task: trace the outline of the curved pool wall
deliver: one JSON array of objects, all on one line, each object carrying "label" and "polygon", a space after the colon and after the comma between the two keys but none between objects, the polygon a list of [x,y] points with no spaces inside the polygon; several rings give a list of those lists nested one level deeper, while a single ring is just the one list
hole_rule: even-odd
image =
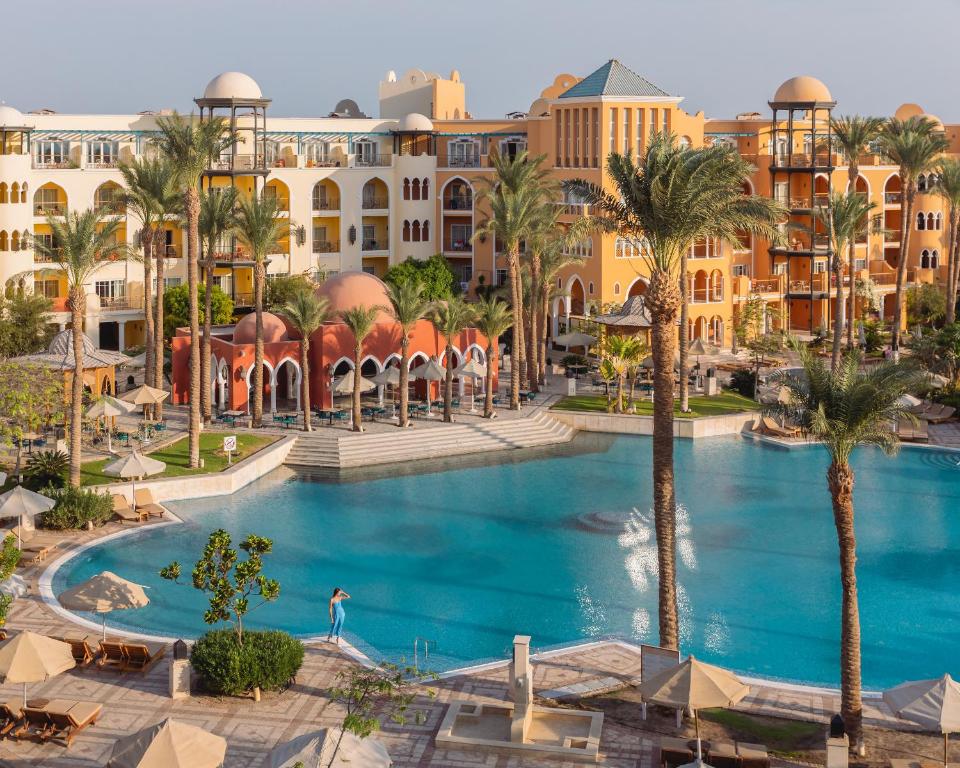
[{"label": "curved pool wall", "polygon": [[[108,617],[113,627],[152,634],[191,637],[203,632],[204,597],[189,586],[189,572],[212,528],[225,527],[238,539],[250,531],[275,539],[275,553],[267,557],[265,572],[281,581],[281,599],[250,614],[245,625],[281,627],[304,637],[327,634],[327,601],[334,585],[348,590],[346,638],[372,658],[411,659],[416,639],[422,665],[424,640],[430,644],[430,667],[438,671],[506,655],[514,633],[531,634],[536,648],[613,636],[656,643],[656,548],[648,508],[650,496],[650,438],[582,435],[558,455],[525,460],[488,458],[436,473],[413,466],[350,481],[309,482],[280,470],[230,497],[168,503],[184,524],[143,530],[83,551],[60,567],[51,579],[55,594],[106,568],[151,587],[149,607]],[[836,537],[825,479],[827,453],[818,445],[789,450],[732,437],[676,442],[677,496],[680,504],[678,575],[682,650],[750,675],[833,686],[838,680],[839,590]],[[944,449],[906,450],[894,458],[864,447],[854,457],[864,684],[873,688],[960,671],[955,640],[960,629],[958,502],[960,498],[960,455]],[[183,585],[160,580],[157,570],[175,558],[185,566]]]}]

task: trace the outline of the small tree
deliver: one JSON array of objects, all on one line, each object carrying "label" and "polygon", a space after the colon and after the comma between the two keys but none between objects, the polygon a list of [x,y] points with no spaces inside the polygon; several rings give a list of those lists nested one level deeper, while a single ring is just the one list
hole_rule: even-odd
[{"label": "small tree", "polygon": [[[409,709],[416,696],[415,686],[427,679],[436,679],[435,675],[423,673],[412,667],[402,668],[388,662],[372,668],[358,667],[338,673],[337,684],[328,691],[331,699],[342,704],[345,709],[345,715],[341,725],[341,734],[337,741],[327,768],[332,768],[343,739],[343,734],[349,732],[361,739],[367,738],[381,728],[381,717],[400,725],[407,723],[411,716]],[[417,710],[411,714],[415,724],[421,725],[427,720],[424,711]],[[426,693],[431,698],[435,697],[435,692],[429,688]]]},{"label": "small tree", "polygon": [[757,398],[760,370],[766,363],[769,356],[782,351],[783,347],[782,337],[778,334],[766,334],[755,337],[746,344],[751,354],[754,371],[753,399]]},{"label": "small tree", "polygon": [[758,294],[753,294],[744,302],[735,307],[733,322],[733,354],[737,353],[739,345],[745,345],[751,340],[763,332],[766,309],[764,299]]},{"label": "small tree", "polygon": [[50,300],[41,295],[16,290],[6,301],[0,296],[0,357],[13,357],[38,352],[46,348],[57,326],[49,324],[49,313],[52,305]]},{"label": "small tree", "polygon": [[[22,554],[16,536],[8,533],[3,540],[2,546],[0,546],[0,582],[6,581],[14,572]],[[13,601],[13,596],[0,593],[0,628],[5,625],[8,610]]]},{"label": "small tree", "polygon": [[[168,289],[163,293],[163,307],[164,311],[163,328],[164,339],[169,342],[177,327],[186,327],[189,323],[189,288],[185,283]],[[219,325],[227,324],[232,320],[234,305],[232,299],[217,286],[213,286],[211,293],[212,325]],[[202,299],[206,288],[201,284],[197,288],[198,301],[200,306],[200,323],[204,322],[205,303]]]},{"label": "small tree", "polygon": [[384,277],[385,283],[400,286],[412,281],[422,286],[422,297],[429,301],[445,300],[460,293],[458,280],[446,258],[441,254],[435,254],[425,261],[411,257],[389,268]]},{"label": "small tree", "polygon": [[13,474],[19,474],[21,462],[21,444],[27,432],[33,432],[63,418],[64,401],[63,374],[59,371],[36,364],[25,364],[8,361],[0,361],[0,443],[16,447],[16,462]]},{"label": "small tree", "polygon": [[[222,528],[212,532],[202,554],[191,573],[194,588],[209,595],[209,607],[204,613],[204,621],[208,624],[233,622],[239,646],[243,644],[243,617],[251,611],[278,598],[280,590],[279,582],[262,574],[263,556],[272,552],[272,540],[251,533],[238,547],[249,555],[246,560],[238,562],[239,552],[233,548],[230,534]],[[181,573],[180,562],[174,561],[160,571],[160,577],[177,583]],[[250,598],[260,598],[260,603],[250,607]]]}]

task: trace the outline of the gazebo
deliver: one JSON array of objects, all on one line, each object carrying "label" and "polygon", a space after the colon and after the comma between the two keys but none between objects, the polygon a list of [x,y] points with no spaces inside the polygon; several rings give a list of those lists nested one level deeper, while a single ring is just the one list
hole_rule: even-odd
[{"label": "gazebo", "polygon": [[[103,394],[112,394],[116,392],[116,366],[129,362],[130,358],[121,353],[109,350],[97,349],[89,338],[83,333],[83,364],[82,377],[84,385],[96,396]],[[73,332],[70,328],[58,333],[51,341],[46,352],[30,354],[14,358],[14,362],[39,364],[63,372],[65,398],[69,398],[75,367]]]},{"label": "gazebo", "polygon": [[649,311],[646,309],[643,296],[639,295],[629,297],[618,312],[601,315],[592,318],[595,323],[605,326],[608,333],[631,336],[643,332],[646,336],[649,343],[649,335],[652,323]]}]

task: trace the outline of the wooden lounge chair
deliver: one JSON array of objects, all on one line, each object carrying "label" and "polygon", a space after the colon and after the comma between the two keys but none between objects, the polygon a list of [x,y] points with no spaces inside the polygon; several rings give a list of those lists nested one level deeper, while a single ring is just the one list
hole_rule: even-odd
[{"label": "wooden lounge chair", "polygon": [[937,404],[936,410],[932,408],[921,417],[931,423],[939,424],[948,420],[954,416],[956,408],[943,404]]},{"label": "wooden lounge chair", "polygon": [[737,751],[742,768],[770,768],[770,759],[767,749],[764,745],[737,742]]},{"label": "wooden lounge chair", "polygon": [[761,417],[761,424],[764,431],[771,435],[778,437],[792,438],[798,436],[800,432],[800,428],[789,426],[781,427],[772,417],[766,416]]},{"label": "wooden lounge chair", "polygon": [[694,755],[687,740],[670,737],[661,737],[660,742],[660,759],[659,763],[662,768],[674,768],[692,762]]},{"label": "wooden lounge chair", "polygon": [[166,645],[162,644],[130,643],[124,643],[122,647],[126,657],[126,663],[123,671],[138,671],[144,673],[165,655]]},{"label": "wooden lounge chair", "polygon": [[151,491],[147,488],[142,488],[135,491],[135,502],[137,511],[145,511],[148,515],[162,518],[165,511],[163,507],[156,503]]},{"label": "wooden lounge chair", "polygon": [[906,417],[904,417],[898,420],[897,427],[897,435],[900,440],[906,442],[917,442],[926,443],[929,439],[929,435],[926,420],[921,418],[914,421]]},{"label": "wooden lounge chair", "polygon": [[101,669],[106,668],[116,669],[118,671],[123,671],[127,661],[126,653],[122,642],[112,641],[100,641],[99,645],[101,653],[97,663]]},{"label": "wooden lounge chair", "polygon": [[113,510],[117,517],[123,522],[144,522],[148,517],[148,511],[134,510],[130,505],[124,495],[112,494],[113,504]]},{"label": "wooden lounge chair", "polygon": [[714,768],[740,768],[740,759],[737,753],[736,743],[728,741],[711,741],[707,751],[705,761]]},{"label": "wooden lounge chair", "polygon": [[22,709],[22,720],[20,725],[16,730],[12,731],[12,735],[17,739],[22,739],[34,737],[43,742],[48,736],[52,727],[49,717],[43,708],[27,706]]},{"label": "wooden lounge chair", "polygon": [[68,643],[71,647],[71,651],[74,659],[78,667],[86,667],[96,659],[95,644],[92,648],[88,637],[79,638],[75,637],[63,637],[62,641]]},{"label": "wooden lounge chair", "polygon": [[11,701],[9,702],[0,702],[0,736],[7,736],[21,724],[23,719],[20,701]]},{"label": "wooden lounge chair", "polygon": [[55,700],[48,703],[44,708],[49,719],[50,725],[43,740],[60,738],[68,749],[73,740],[80,732],[96,723],[102,712],[102,705],[97,703],[62,700]]},{"label": "wooden lounge chair", "polygon": [[37,564],[43,561],[54,551],[58,548],[58,543],[54,541],[33,540],[29,545],[22,548],[20,562],[22,564]]}]

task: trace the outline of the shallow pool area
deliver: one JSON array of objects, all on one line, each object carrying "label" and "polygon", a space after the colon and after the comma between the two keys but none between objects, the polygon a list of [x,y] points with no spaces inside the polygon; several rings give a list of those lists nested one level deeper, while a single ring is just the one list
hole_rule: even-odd
[{"label": "shallow pool area", "polygon": [[[335,585],[348,590],[346,638],[375,658],[411,659],[416,641],[422,665],[425,640],[429,645],[430,667],[438,671],[507,654],[514,634],[532,634],[534,650],[608,635],[657,642],[656,549],[649,513],[651,446],[649,438],[581,435],[568,447],[527,458],[508,454],[441,471],[410,473],[406,467],[343,481],[310,482],[282,470],[229,497],[169,504],[186,523],[145,530],[92,547],[62,566],[53,580],[55,594],[105,569],[149,587],[149,607],[108,616],[109,625],[163,635],[193,637],[203,632],[204,597],[190,586],[189,574],[211,530],[223,526],[239,540],[250,531],[274,539],[275,553],[266,557],[265,573],[281,581],[281,599],[251,613],[245,625],[279,627],[302,636],[325,635],[329,627],[327,600]],[[677,496],[684,509],[680,519],[678,573],[683,651],[748,674],[829,685],[838,683],[839,589],[836,536],[824,477],[828,454],[818,446],[786,450],[736,437],[676,442]],[[960,454],[932,449],[906,449],[893,459],[866,447],[854,455],[864,684],[871,689],[960,671],[956,640],[960,633]],[[183,584],[160,580],[158,570],[173,559],[183,564]]]}]

